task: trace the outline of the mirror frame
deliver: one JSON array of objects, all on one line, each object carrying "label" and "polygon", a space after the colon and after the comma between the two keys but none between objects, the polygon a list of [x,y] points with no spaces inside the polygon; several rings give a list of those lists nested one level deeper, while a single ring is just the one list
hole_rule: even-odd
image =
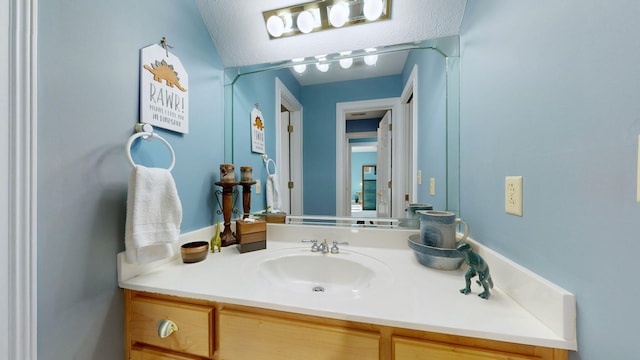
[{"label": "mirror frame", "polygon": [[[400,45],[382,47],[374,53],[379,55],[403,51],[422,50],[431,50],[442,56],[445,60],[446,96],[446,169],[446,209],[460,215],[460,160],[459,156],[460,142],[460,68],[459,35]],[[234,84],[242,77],[260,72],[283,69],[293,67],[294,63],[290,61],[284,61],[280,63],[262,64],[241,67],[225,68],[224,95],[224,158],[226,163],[234,163],[234,111],[233,107],[234,99]],[[337,62],[339,54],[328,55],[328,62]],[[296,65],[301,63],[314,64],[315,60],[310,59],[295,63]]]}]

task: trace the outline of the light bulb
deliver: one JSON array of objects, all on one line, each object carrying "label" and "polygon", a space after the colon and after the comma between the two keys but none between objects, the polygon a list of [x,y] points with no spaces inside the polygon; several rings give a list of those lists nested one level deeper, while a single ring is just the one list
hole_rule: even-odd
[{"label": "light bulb", "polygon": [[342,2],[336,4],[332,6],[329,12],[329,21],[333,27],[342,27],[347,21],[349,17],[350,13],[349,7],[346,3]]},{"label": "light bulb", "polygon": [[327,72],[329,69],[329,64],[327,63],[316,63],[316,68],[321,72]]},{"label": "light bulb", "polygon": [[[366,55],[364,56],[364,60],[365,64],[370,65],[376,65],[378,59],[378,55],[376,54],[369,54],[371,55]],[[364,52],[369,53],[374,52],[378,50],[375,48],[369,48],[364,50],[366,51]]]},{"label": "light bulb", "polygon": [[[298,64],[293,66],[294,70],[295,71],[300,74],[304,73],[306,70],[307,65],[305,64]],[[292,59],[292,62],[297,63],[295,62],[300,62],[304,61],[304,58],[295,58],[297,59]]]},{"label": "light bulb", "polygon": [[344,59],[340,59],[339,62],[340,66],[344,69],[347,69],[351,67],[353,63],[353,58],[342,58]]},{"label": "light bulb", "polygon": [[267,29],[269,33],[270,34],[274,37],[279,37],[283,34],[284,30],[284,22],[282,18],[276,15],[273,15],[268,18],[267,23]]},{"label": "light bulb", "polygon": [[312,31],[314,27],[315,20],[313,15],[310,11],[306,10],[305,10],[298,15],[297,20],[297,26],[299,30],[303,33],[308,33]]},{"label": "light bulb", "polygon": [[364,2],[363,11],[364,15],[367,20],[372,21],[377,19],[381,16],[383,9],[383,0],[365,0]]}]

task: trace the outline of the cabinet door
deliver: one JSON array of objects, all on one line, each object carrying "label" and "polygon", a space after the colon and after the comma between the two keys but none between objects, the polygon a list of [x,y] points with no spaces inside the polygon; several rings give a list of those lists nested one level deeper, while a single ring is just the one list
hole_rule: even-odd
[{"label": "cabinet door", "polygon": [[454,345],[413,339],[404,338],[393,336],[392,341],[394,360],[486,360],[533,360],[539,358],[516,354]]},{"label": "cabinet door", "polygon": [[[131,301],[128,327],[132,344],[137,343],[147,344],[178,352],[196,355],[207,358],[211,357],[213,353],[213,308],[140,296],[134,296]],[[158,333],[158,323],[162,320],[172,320],[176,325],[178,329],[163,339]]]},{"label": "cabinet door", "polygon": [[219,314],[219,360],[242,360],[246,359],[277,360],[347,359],[354,360],[361,359],[365,360],[378,359],[380,352],[379,348],[380,336],[376,333],[293,320],[223,309]]}]

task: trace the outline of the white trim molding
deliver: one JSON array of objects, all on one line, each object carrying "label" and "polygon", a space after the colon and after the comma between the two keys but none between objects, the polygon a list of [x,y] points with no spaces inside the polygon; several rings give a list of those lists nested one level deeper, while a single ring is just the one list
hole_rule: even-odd
[{"label": "white trim molding", "polygon": [[[409,195],[409,203],[416,203],[418,200],[418,187],[417,174],[418,168],[417,164],[418,152],[418,102],[419,97],[418,90],[418,65],[414,65],[401,95],[401,102],[405,108],[404,116],[405,130],[406,136],[404,141],[408,146],[408,151],[406,159],[406,173],[405,186]],[[413,100],[409,106],[409,102],[412,98]]]},{"label": "white trim molding", "polygon": [[9,262],[8,307],[9,314],[6,335],[8,339],[7,353],[0,356],[7,359],[37,359],[37,232],[37,180],[36,173],[37,143],[37,0],[9,0],[9,42],[8,47],[9,69],[9,144],[8,157],[9,175],[8,230],[9,234],[8,251]]},{"label": "white trim molding", "polygon": [[[276,160],[278,165],[283,166],[291,161],[291,171],[290,175],[291,179],[295,185],[291,192],[292,193],[290,214],[303,214],[304,209],[303,194],[303,137],[303,106],[299,101],[284,84],[280,79],[276,77],[275,82],[275,114],[276,124],[280,123],[280,119],[281,107],[283,106],[289,110],[291,115],[290,120],[295,129],[291,138],[290,159],[284,159],[280,145],[283,141],[280,131],[276,130]],[[281,184],[279,189],[287,189],[287,179],[280,178]],[[279,124],[276,129],[280,128]]]}]

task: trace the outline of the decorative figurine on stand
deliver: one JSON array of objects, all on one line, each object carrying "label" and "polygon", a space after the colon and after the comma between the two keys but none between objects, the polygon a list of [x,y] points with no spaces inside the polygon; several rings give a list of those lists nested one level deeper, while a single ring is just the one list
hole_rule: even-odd
[{"label": "decorative figurine on stand", "polygon": [[211,247],[211,252],[214,253],[216,252],[216,246],[218,252],[221,252],[221,242],[222,242],[220,234],[221,234],[220,225],[221,225],[219,221],[218,221],[216,225],[216,228],[215,233],[211,240],[210,249]]},{"label": "decorative figurine on stand", "polygon": [[240,184],[243,190],[242,194],[243,204],[243,214],[242,219],[247,219],[250,215],[251,193],[251,186],[257,183],[252,177],[252,166],[241,166],[241,179]]},{"label": "decorative figurine on stand", "polygon": [[478,285],[483,287],[484,291],[478,295],[480,297],[484,299],[488,299],[490,295],[490,289],[493,288],[493,282],[490,273],[489,267],[485,262],[482,257],[474,252],[473,251],[469,243],[461,242],[456,246],[456,249],[465,255],[464,263],[470,267],[465,274],[465,281],[466,287],[459,291],[465,295],[471,292],[470,286],[471,284],[471,279],[477,275],[479,276],[479,280],[476,281]]},{"label": "decorative figurine on stand", "polygon": [[[238,243],[235,235],[231,229],[231,219],[232,213],[235,213],[234,208],[234,203],[233,199],[235,194],[237,199],[238,191],[233,189],[240,183],[235,181],[234,164],[220,164],[220,177],[221,181],[215,182],[215,184],[222,187],[222,191],[218,190],[215,193],[221,209],[217,212],[223,214],[224,222],[224,229],[221,234],[221,241],[222,248],[231,245]],[[220,204],[219,194],[222,198],[222,203]]]}]

